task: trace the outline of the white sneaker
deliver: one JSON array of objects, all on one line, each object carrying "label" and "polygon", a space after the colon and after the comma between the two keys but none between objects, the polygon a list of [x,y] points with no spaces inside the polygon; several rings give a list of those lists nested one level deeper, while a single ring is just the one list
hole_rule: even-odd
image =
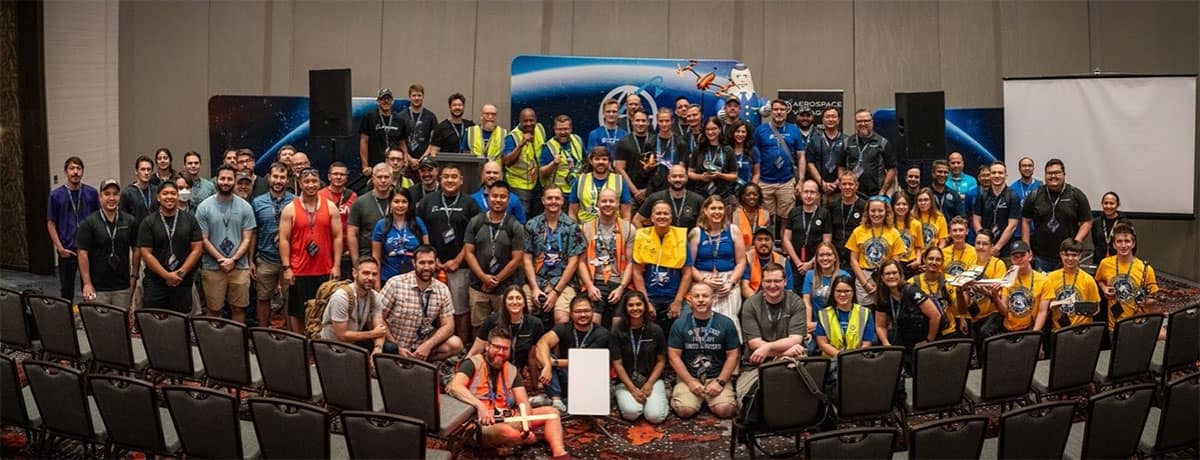
[{"label": "white sneaker", "polygon": [[547,406],[551,405],[551,400],[545,395],[537,395],[529,399],[531,407],[535,408]]},{"label": "white sneaker", "polygon": [[567,414],[567,407],[561,399],[554,399],[551,404],[553,408],[557,410],[562,414]]}]

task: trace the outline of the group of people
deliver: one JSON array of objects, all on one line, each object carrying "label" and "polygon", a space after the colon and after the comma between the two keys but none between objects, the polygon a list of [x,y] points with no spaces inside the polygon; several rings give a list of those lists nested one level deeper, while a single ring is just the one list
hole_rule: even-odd
[{"label": "group of people", "polygon": [[[535,441],[512,424],[494,422],[529,403],[535,415],[566,412],[569,348],[609,349],[616,403],[623,417],[661,423],[670,413],[689,418],[706,407],[718,417],[731,417],[757,384],[756,365],[776,359],[837,353],[877,345],[913,346],[945,337],[985,338],[1011,330],[1051,331],[1095,320],[1114,322],[1154,307],[1155,271],[1135,254],[1136,232],[1120,214],[1115,192],[1102,197],[1103,214],[1093,222],[1086,194],[1066,182],[1065,166],[1058,159],[1045,162],[1043,182],[1034,178],[1034,160],[1022,158],[1019,178],[1010,184],[1003,162],[982,166],[976,178],[964,173],[964,157],[957,152],[933,163],[928,187],[918,165],[896,181],[897,162],[886,140],[874,132],[870,111],[855,111],[855,133],[843,134],[837,109],[801,114],[796,125],[787,120],[787,104],[773,100],[770,118],[758,127],[743,118],[733,97],[719,116],[700,121],[700,107],[682,98],[673,110],[645,113],[638,97],[604,103],[602,125],[584,141],[566,115],[555,116],[549,138],[532,108],[524,108],[511,132],[496,126],[496,106],[483,104],[480,125],[464,119],[465,97],[449,97],[450,118],[441,121],[423,105],[423,87],[412,85],[406,113],[394,114],[391,90],[379,90],[378,108],[363,119],[359,154],[368,183],[361,194],[347,188],[348,165],[332,163],[323,181],[304,153],[285,145],[264,178],[254,175],[255,153],[231,148],[212,179],[200,178],[201,155],[184,154],[184,171],[174,172],[168,148],[135,161],[135,183],[101,182],[98,191],[83,183],[84,163],[74,156],[64,164],[67,183],[51,192],[46,225],[57,252],[63,298],[73,298],[76,272],[83,278],[83,300],[140,308],[166,308],[270,325],[273,298],[286,298],[286,328],[302,333],[307,304],[327,280],[348,279],[351,285],[329,296],[319,336],[424,361],[459,360],[447,392],[477,408],[487,441],[504,446]],[[456,150],[486,158],[480,191],[463,191],[464,173],[458,164],[437,162],[437,153]],[[1020,268],[1013,286],[949,285],[950,277],[979,266],[986,278],[1002,278],[1010,264]],[[566,454],[557,417],[542,422],[554,456]],[[1090,235],[1099,267],[1094,278],[1079,267]]]}]

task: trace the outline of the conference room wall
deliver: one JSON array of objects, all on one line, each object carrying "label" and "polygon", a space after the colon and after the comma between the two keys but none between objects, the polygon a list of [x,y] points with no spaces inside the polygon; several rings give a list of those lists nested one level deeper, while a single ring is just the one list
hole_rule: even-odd
[{"label": "conference room wall", "polygon": [[[370,96],[382,85],[402,93],[412,81],[425,84],[427,105],[444,117],[446,96],[456,91],[468,96],[468,117],[477,118],[478,105],[488,101],[500,107],[500,124],[509,125],[509,65],[516,54],[558,54],[692,58],[736,58],[750,65],[759,91],[769,96],[780,88],[844,88],[847,107],[891,107],[894,92],[944,89],[949,107],[988,107],[1002,104],[1002,77],[1086,73],[1097,67],[1106,72],[1193,73],[1200,71],[1200,9],[1196,2],[1070,1],[1050,2],[763,1],[672,0],[668,1],[535,0],[443,2],[392,1],[120,2],[120,134],[122,177],[131,181],[131,160],[163,144],[176,151],[208,149],[207,100],[217,94],[306,95],[308,69],[351,67],[353,95]],[[1195,222],[1139,222],[1142,251],[1162,269],[1200,279],[1200,226]],[[1095,200],[1104,191],[1088,191]]]}]

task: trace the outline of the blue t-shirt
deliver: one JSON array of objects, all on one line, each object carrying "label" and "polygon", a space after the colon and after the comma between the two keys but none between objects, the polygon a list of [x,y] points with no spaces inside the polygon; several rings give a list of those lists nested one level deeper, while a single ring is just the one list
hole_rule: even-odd
[{"label": "blue t-shirt", "polygon": [[[510,198],[508,204],[507,213],[517,219],[522,224],[526,223],[527,220],[525,212],[519,199],[516,199],[515,195],[510,194]],[[482,188],[471,195],[471,196],[482,211],[486,212],[489,206],[484,195],[484,191]]]},{"label": "blue t-shirt", "polygon": [[681,359],[691,375],[698,378],[711,379],[719,376],[726,359],[726,351],[733,349],[737,349],[741,344],[736,327],[731,319],[714,311],[708,320],[697,320],[688,312],[687,316],[683,315],[672,324],[668,337],[668,347],[682,350]]},{"label": "blue t-shirt", "polygon": [[278,247],[279,217],[283,208],[296,197],[290,192],[285,190],[279,200],[275,200],[269,192],[253,198],[251,203],[257,226],[256,251],[256,257],[261,258],[265,261],[277,264],[281,263]]},{"label": "blue t-shirt", "polygon": [[[810,321],[817,322],[817,317],[816,313],[825,307],[829,294],[829,288],[833,278],[828,276],[822,276],[814,291],[814,276],[816,272],[815,269],[807,271],[802,282],[800,293],[802,295],[809,294],[811,297]],[[842,276],[850,278],[852,276],[845,270],[839,269],[835,276]]]},{"label": "blue t-shirt", "polygon": [[801,134],[795,125],[787,123],[778,131],[783,138],[783,143],[788,147],[788,151],[782,151],[773,131],[770,123],[764,123],[755,130],[754,142],[759,152],[758,163],[760,167],[760,180],[764,183],[773,184],[784,183],[795,177],[795,152],[805,148]]},{"label": "blue t-shirt", "polygon": [[666,268],[662,268],[653,264],[645,264],[643,272],[643,278],[647,292],[647,296],[652,300],[662,301],[666,299],[674,299],[679,289],[681,283],[683,271],[693,265],[693,255],[689,248],[684,250],[687,251],[684,266],[678,269]]},{"label": "blue t-shirt", "polygon": [[79,190],[71,191],[64,185],[54,189],[49,195],[46,212],[46,220],[54,223],[60,242],[64,248],[71,250],[76,249],[75,240],[78,225],[91,214],[99,210],[98,190],[88,185],[82,183]]},{"label": "blue t-shirt", "polygon": [[372,241],[383,243],[380,274],[383,283],[397,275],[411,272],[414,268],[413,262],[415,250],[421,245],[421,238],[429,233],[421,218],[415,217],[415,231],[407,226],[395,227],[393,218],[385,218],[378,221],[372,235]]},{"label": "blue t-shirt", "polygon": [[[1035,179],[1028,185],[1021,182],[1021,179],[1016,179],[1010,186],[1010,187],[1020,204],[1018,207],[1023,209],[1026,197],[1031,196],[1042,184],[1041,180]],[[1013,234],[1012,240],[1014,241],[1021,236],[1021,226],[1019,222]]]},{"label": "blue t-shirt", "polygon": [[[203,236],[226,257],[232,257],[242,242],[243,231],[256,229],[257,225],[253,209],[247,201],[231,194],[229,203],[221,203],[219,195],[213,195],[200,204],[196,209],[195,217],[199,224]],[[207,251],[202,251],[202,265],[205,270],[219,270],[220,266],[216,259]],[[234,263],[237,269],[248,269],[249,265],[248,251]]]},{"label": "blue t-shirt", "polygon": [[602,125],[589,132],[585,145],[586,152],[590,152],[596,146],[601,145],[607,148],[610,157],[610,161],[615,161],[616,144],[628,135],[628,132],[619,127],[613,130],[609,130]]},{"label": "blue t-shirt", "polygon": [[[867,315],[867,321],[863,328],[861,340],[865,342],[874,342],[878,339],[875,331],[874,318],[874,313],[870,311]],[[845,312],[833,307],[829,308],[834,308],[839,324],[843,331],[848,327],[850,319],[850,312]],[[818,321],[814,332],[814,336],[819,337],[823,336],[828,338],[828,334],[819,321]]]},{"label": "blue t-shirt", "polygon": [[[785,289],[790,290],[794,290],[794,283],[793,270],[790,259],[785,256],[783,265],[785,274]],[[751,270],[748,266],[743,272],[742,280],[749,281],[751,278]],[[770,258],[766,259],[759,258],[759,266],[762,267],[771,262]],[[758,254],[751,254],[751,257],[758,257]],[[774,254],[770,257],[773,258]]]},{"label": "blue t-shirt", "polygon": [[956,178],[951,173],[946,182],[946,187],[959,193],[964,202],[965,209],[969,210],[974,209],[974,205],[975,201],[979,195],[980,190],[978,182],[976,178],[965,173]]},{"label": "blue t-shirt", "polygon": [[[576,204],[580,203],[578,193],[580,181],[576,181],[569,192],[568,203],[572,203]],[[586,177],[591,177],[593,182],[594,188],[597,191],[593,198],[598,199],[598,191],[604,188],[607,182],[607,178],[603,179],[598,179],[592,174],[587,174]],[[627,204],[633,201],[628,186],[622,186],[619,199],[619,204]],[[621,177],[617,179],[624,181]],[[615,174],[615,172],[610,172],[610,174]],[[593,207],[596,204],[592,203]]]},{"label": "blue t-shirt", "polygon": [[699,240],[694,265],[696,269],[705,272],[711,272],[714,268],[718,272],[727,272],[733,270],[736,265],[735,249],[730,227],[726,227],[718,236],[714,237],[709,236],[708,232],[702,229],[699,230]]}]

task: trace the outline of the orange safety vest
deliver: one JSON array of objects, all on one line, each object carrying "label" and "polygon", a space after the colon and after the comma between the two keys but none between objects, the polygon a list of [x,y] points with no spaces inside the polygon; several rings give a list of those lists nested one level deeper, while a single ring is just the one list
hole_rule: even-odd
[{"label": "orange safety vest", "polygon": [[[506,361],[497,382],[500,388],[494,390],[489,387],[490,378],[488,374],[490,370],[482,355],[478,354],[469,358],[476,370],[468,385],[468,389],[491,410],[504,409],[515,406],[515,401],[512,390],[512,384],[518,372],[514,365]],[[496,391],[502,394],[492,394]]]},{"label": "orange safety vest", "polygon": [[[750,273],[749,285],[752,291],[758,291],[761,284],[762,276],[762,269],[759,258],[753,251],[748,253],[748,257],[750,261]],[[782,255],[772,251],[771,256],[771,261],[780,265],[786,267],[786,259]]]},{"label": "orange safety vest", "polygon": [[[624,250],[625,248],[622,222],[618,216],[615,226],[615,250],[617,261],[617,271],[623,273],[627,264]],[[587,253],[587,262],[597,260],[596,247],[596,241],[598,237],[598,218],[590,222],[592,237],[588,242]],[[609,264],[604,267],[603,279],[606,283],[609,282],[612,272]]]},{"label": "orange safety vest", "polygon": [[760,227],[764,227],[768,225],[770,216],[764,209],[759,208],[757,212],[756,226],[751,224],[748,217],[745,213],[743,208],[739,207],[736,213],[738,220],[738,226],[744,241],[745,247],[750,248],[752,244],[754,232]]}]

